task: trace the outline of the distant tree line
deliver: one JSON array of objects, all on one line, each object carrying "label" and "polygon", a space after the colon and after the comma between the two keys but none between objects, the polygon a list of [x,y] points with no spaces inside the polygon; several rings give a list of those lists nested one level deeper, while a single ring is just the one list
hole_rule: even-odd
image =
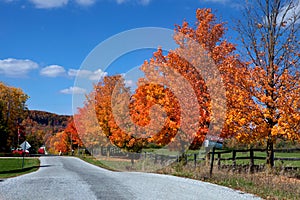
[{"label": "distant tree line", "polygon": [[16,148],[26,139],[30,143],[32,147],[30,150],[34,152],[42,145],[46,144],[47,140],[51,137],[56,133],[66,128],[67,125],[70,118],[70,116],[64,115],[59,115],[47,112],[41,111],[34,111],[28,110],[26,103],[29,97],[28,95],[23,92],[20,88],[9,86],[2,82],[0,82],[0,152],[10,152],[12,148]]}]

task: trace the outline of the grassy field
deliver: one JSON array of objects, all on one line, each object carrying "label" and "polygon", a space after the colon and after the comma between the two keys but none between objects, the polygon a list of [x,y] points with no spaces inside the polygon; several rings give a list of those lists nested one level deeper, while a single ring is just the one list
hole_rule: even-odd
[{"label": "grassy field", "polygon": [[22,170],[22,158],[0,158],[0,178],[8,178],[17,176],[28,173],[38,170],[40,163],[39,159],[35,158],[25,158],[24,163],[24,167]]}]

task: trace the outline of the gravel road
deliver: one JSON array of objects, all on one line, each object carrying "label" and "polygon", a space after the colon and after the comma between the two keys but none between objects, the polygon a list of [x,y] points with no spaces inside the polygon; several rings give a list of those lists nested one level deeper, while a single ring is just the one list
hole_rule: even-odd
[{"label": "gravel road", "polygon": [[261,199],[257,197],[224,187],[199,181],[171,176],[146,173],[128,172],[113,172],[94,166],[74,157],[41,157],[41,166],[39,170],[35,172],[14,178],[7,179],[0,181],[0,200],[55,200],[64,200],[80,199],[84,200],[103,199],[117,200],[126,199],[141,199],[145,200],[150,199],[156,200],[161,199],[174,199],[179,200],[200,199],[245,200]]}]

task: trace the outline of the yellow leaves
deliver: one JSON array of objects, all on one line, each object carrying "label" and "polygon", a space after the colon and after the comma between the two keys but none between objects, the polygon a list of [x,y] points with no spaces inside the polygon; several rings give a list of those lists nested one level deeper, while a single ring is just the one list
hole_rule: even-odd
[{"label": "yellow leaves", "polygon": [[246,118],[241,118],[240,120],[240,124],[244,125],[246,122]]}]

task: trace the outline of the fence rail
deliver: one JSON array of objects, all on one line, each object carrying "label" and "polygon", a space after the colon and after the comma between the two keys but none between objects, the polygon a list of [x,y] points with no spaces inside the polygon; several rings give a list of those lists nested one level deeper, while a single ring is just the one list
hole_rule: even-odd
[{"label": "fence rail", "polygon": [[[234,170],[237,166],[237,160],[249,160],[249,164],[248,168],[249,172],[253,173],[255,166],[257,169],[257,165],[255,165],[255,160],[266,160],[266,157],[259,156],[255,156],[254,152],[264,152],[267,150],[265,149],[248,149],[244,150],[234,150],[218,151],[212,150],[214,151],[207,153],[211,156],[210,161],[210,170],[212,174],[213,164],[216,160],[217,161],[217,165],[220,170],[222,161],[232,161],[232,167]],[[300,161],[300,157],[274,157],[274,161]],[[300,148],[295,148],[293,149],[275,149],[274,152],[277,153],[293,153],[300,152]],[[248,153],[251,155],[247,156],[237,156],[237,153]],[[231,157],[223,158],[221,156],[225,154],[231,154]],[[294,169],[299,169],[300,167],[291,167]],[[218,156],[215,158],[214,154]],[[287,168],[292,168],[289,166],[287,166]],[[196,162],[194,162],[195,164],[196,166]]]}]

